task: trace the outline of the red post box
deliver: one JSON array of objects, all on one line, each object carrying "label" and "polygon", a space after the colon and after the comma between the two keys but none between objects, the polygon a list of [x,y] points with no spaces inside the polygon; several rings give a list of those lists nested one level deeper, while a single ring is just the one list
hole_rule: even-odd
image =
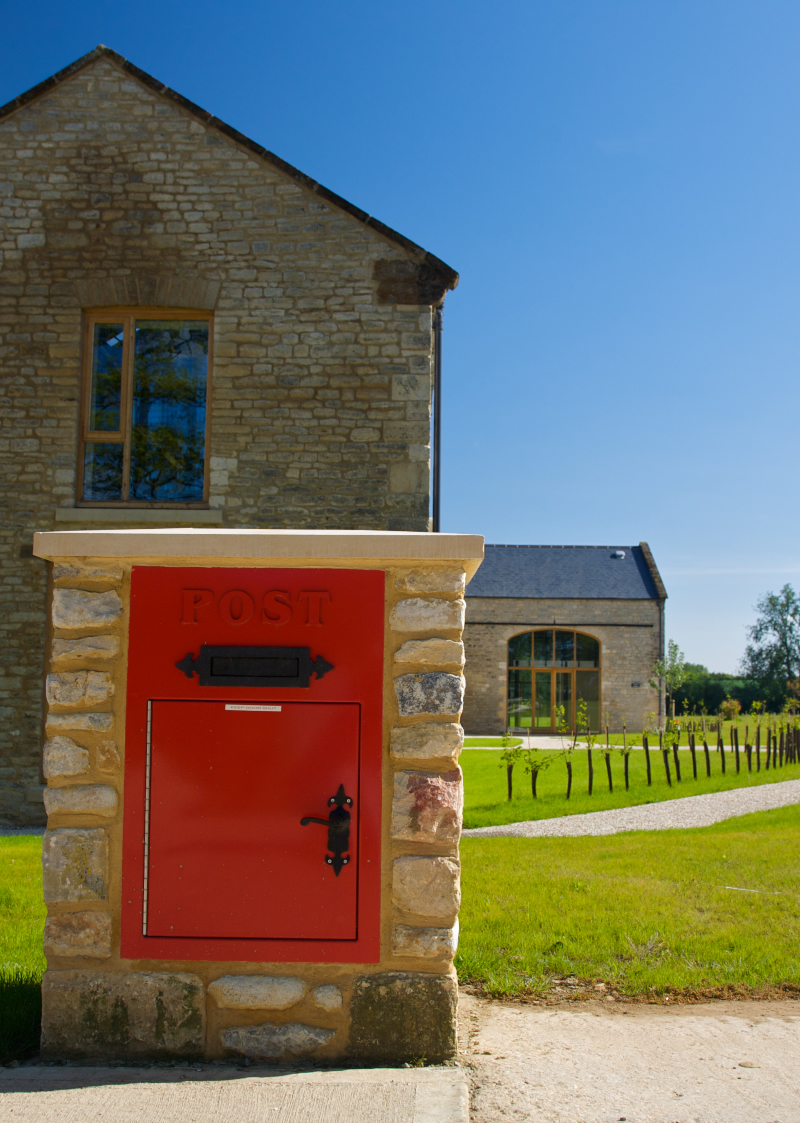
[{"label": "red post box", "polygon": [[34,551],[52,562],[50,653],[44,765],[48,822],[43,853],[48,968],[43,983],[43,1053],[59,1057],[247,1057],[257,1061],[282,1059],[444,1060],[455,1055],[456,976],[453,965],[460,898],[458,853],[462,800],[461,776],[464,586],[481,561],[483,540],[476,536],[367,532],[137,530],[56,532],[36,535]]}]

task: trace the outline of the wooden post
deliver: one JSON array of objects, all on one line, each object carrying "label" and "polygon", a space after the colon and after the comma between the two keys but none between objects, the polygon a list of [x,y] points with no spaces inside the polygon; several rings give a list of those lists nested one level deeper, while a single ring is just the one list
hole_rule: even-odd
[{"label": "wooden post", "polygon": [[668,786],[672,787],[672,783],[669,764],[669,756],[668,751],[663,744],[663,734],[661,729],[659,729],[659,745],[662,755]]},{"label": "wooden post", "polygon": [[[756,754],[757,772],[760,772],[761,768],[761,737],[760,722],[756,729],[756,742],[755,746],[756,750]],[[769,729],[768,734],[769,736]]]},{"label": "wooden post", "polygon": [[651,764],[649,750],[649,744],[647,735],[643,733],[643,749],[645,756],[647,776],[647,785],[651,786],[652,782],[651,769]]}]

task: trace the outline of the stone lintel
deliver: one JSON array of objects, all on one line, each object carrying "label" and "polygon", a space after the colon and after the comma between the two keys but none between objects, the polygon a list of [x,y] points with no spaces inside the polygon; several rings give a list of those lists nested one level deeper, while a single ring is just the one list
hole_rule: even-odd
[{"label": "stone lintel", "polygon": [[195,559],[200,565],[210,558],[268,563],[324,559],[331,562],[382,562],[399,565],[429,561],[459,561],[469,580],[483,560],[483,537],[479,535],[435,534],[412,531],[209,529],[172,528],[162,529],[48,531],[34,533],[33,555],[64,563],[71,558],[124,558],[128,560],[156,558]]}]

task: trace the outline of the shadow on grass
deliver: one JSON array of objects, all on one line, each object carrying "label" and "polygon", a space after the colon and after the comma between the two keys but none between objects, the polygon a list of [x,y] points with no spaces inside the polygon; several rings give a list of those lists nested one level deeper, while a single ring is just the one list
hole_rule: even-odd
[{"label": "shadow on grass", "polygon": [[6,1064],[13,1060],[20,1060],[39,1050],[41,1023],[41,976],[39,972],[13,965],[0,968],[0,1064]]}]

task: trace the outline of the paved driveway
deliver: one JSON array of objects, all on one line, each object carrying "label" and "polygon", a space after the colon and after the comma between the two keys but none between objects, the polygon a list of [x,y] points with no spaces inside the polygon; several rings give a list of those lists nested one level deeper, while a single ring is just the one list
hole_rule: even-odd
[{"label": "paved driveway", "polygon": [[639,1005],[610,1000],[546,1006],[494,1002],[462,996],[460,1015],[464,1060],[473,1071],[471,1123],[497,1123],[501,1120],[529,1120],[533,1123],[751,1123],[798,1123],[800,1119],[800,1088],[796,1059],[800,1045],[800,1001],[707,1003],[700,1005]]}]

